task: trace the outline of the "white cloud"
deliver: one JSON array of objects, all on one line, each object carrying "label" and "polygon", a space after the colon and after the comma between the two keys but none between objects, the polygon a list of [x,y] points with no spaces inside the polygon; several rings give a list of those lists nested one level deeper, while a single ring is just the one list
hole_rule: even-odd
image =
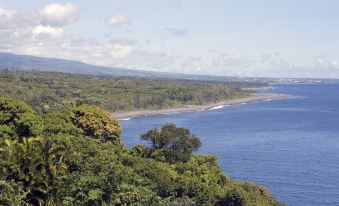
[{"label": "white cloud", "polygon": [[[71,4],[50,4],[41,9],[29,12],[14,11],[0,6],[0,51],[59,58],[72,59],[94,64],[115,67],[161,71],[193,73],[202,74],[255,76],[305,77],[309,77],[317,75],[318,77],[335,76],[339,76],[339,60],[336,56],[326,57],[325,55],[317,56],[309,62],[303,59],[299,61],[300,65],[294,65],[293,61],[299,62],[297,58],[292,58],[288,59],[284,55],[274,51],[255,56],[250,57],[237,54],[223,53],[223,47],[219,51],[211,50],[207,52],[195,50],[193,54],[187,53],[173,49],[173,42],[164,41],[163,39],[156,40],[120,38],[117,36],[113,39],[97,39],[87,38],[83,39],[75,36],[70,36],[64,31],[63,26],[76,20],[77,9],[75,5]],[[114,15],[107,23],[110,27],[115,28],[130,24],[129,20],[125,17],[121,15]],[[187,31],[181,28],[167,28],[167,31],[177,35],[185,35]],[[225,51],[229,52],[225,47]]]},{"label": "white cloud", "polygon": [[13,17],[11,16],[15,15],[16,12],[12,10],[10,10],[3,8],[0,4],[0,18],[4,18]]},{"label": "white cloud", "polygon": [[54,27],[48,26],[38,25],[33,29],[32,33],[37,36],[47,36],[56,37],[60,37],[64,35],[64,30],[62,28],[58,27]]},{"label": "white cloud", "polygon": [[331,65],[335,67],[339,67],[339,65],[337,60],[332,60],[331,63]]},{"label": "white cloud", "polygon": [[252,63],[250,59],[243,57],[238,57],[234,55],[224,54],[218,54],[212,61],[212,66],[222,68],[227,68],[244,67],[248,67],[252,65]]},{"label": "white cloud", "polygon": [[110,19],[107,23],[108,26],[112,28],[115,28],[130,24],[130,22],[125,16],[121,15],[115,15],[110,18]]},{"label": "white cloud", "polygon": [[329,59],[327,58],[323,55],[319,57],[316,60],[316,66],[319,67],[324,68],[322,69],[327,68],[327,69],[330,68],[339,68],[339,64],[338,60],[333,59]]},{"label": "white cloud", "polygon": [[318,64],[323,64],[324,63],[324,59],[320,57],[318,58],[316,59],[318,60],[316,60]]},{"label": "white cloud", "polygon": [[111,54],[113,58],[122,58],[126,57],[130,54],[132,50],[131,46],[127,45],[115,44],[112,49]]},{"label": "white cloud", "polygon": [[70,3],[66,4],[58,4],[52,3],[54,4],[49,4],[44,7],[40,10],[40,15],[41,15],[43,19],[43,23],[49,25],[55,25],[59,26],[68,24],[76,20],[77,19],[76,15],[78,11],[78,7],[75,5]]}]

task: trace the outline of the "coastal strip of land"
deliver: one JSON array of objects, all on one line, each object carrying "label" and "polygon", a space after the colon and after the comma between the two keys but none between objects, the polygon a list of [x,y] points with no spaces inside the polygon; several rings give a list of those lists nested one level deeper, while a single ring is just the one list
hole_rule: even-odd
[{"label": "coastal strip of land", "polygon": [[136,117],[165,114],[185,112],[202,111],[202,110],[215,109],[221,108],[225,106],[229,106],[237,104],[241,104],[253,102],[262,101],[285,99],[294,98],[294,96],[282,94],[272,93],[255,93],[243,98],[232,99],[226,100],[220,102],[207,104],[203,105],[186,105],[181,107],[156,110],[142,110],[122,112],[116,112],[112,113],[113,116],[121,120]]}]

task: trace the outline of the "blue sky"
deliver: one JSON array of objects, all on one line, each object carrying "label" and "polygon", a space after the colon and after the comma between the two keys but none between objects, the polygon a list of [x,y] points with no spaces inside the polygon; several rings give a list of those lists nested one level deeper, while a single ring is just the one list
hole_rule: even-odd
[{"label": "blue sky", "polygon": [[335,0],[232,0],[186,0],[182,1],[172,0],[145,0],[141,1],[123,0],[102,1],[104,0],[51,1],[33,0],[28,1],[10,0],[0,0],[0,51],[79,60],[89,63],[108,66],[147,70],[220,75],[290,77],[339,77],[339,1]]}]

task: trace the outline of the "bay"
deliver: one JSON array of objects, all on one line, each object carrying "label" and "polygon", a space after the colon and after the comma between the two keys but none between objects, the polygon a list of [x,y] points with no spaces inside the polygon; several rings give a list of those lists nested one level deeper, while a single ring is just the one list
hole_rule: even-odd
[{"label": "bay", "polygon": [[276,198],[290,205],[301,206],[315,206],[322,205],[326,206],[339,205],[339,84],[275,84],[272,90],[263,90],[259,92],[273,92],[297,96],[293,99],[275,100],[269,100],[245,104],[234,105],[212,110],[183,113],[177,113],[135,118],[121,122],[123,129],[123,142],[129,147],[142,143],[139,139],[140,135],[149,129],[157,127],[169,122],[177,124],[177,126],[189,128],[191,132],[199,137],[203,143],[199,153],[217,155],[222,169],[234,179],[253,181],[262,185],[269,189]]}]

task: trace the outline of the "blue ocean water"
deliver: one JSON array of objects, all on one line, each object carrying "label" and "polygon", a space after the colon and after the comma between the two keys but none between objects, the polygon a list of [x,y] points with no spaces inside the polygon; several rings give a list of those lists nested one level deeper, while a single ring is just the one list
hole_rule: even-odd
[{"label": "blue ocean water", "polygon": [[216,110],[151,116],[122,121],[124,143],[130,147],[139,143],[139,135],[151,128],[158,127],[167,122],[175,123],[179,126],[188,128],[202,140],[203,145],[199,152],[206,154],[217,154],[222,169],[236,179],[254,181],[268,188],[277,199],[293,206],[328,206],[339,205],[339,84],[300,84],[296,85],[280,84],[273,85],[274,89],[261,92],[274,92],[295,95],[299,98],[281,100],[265,101],[246,104],[235,105]]}]

